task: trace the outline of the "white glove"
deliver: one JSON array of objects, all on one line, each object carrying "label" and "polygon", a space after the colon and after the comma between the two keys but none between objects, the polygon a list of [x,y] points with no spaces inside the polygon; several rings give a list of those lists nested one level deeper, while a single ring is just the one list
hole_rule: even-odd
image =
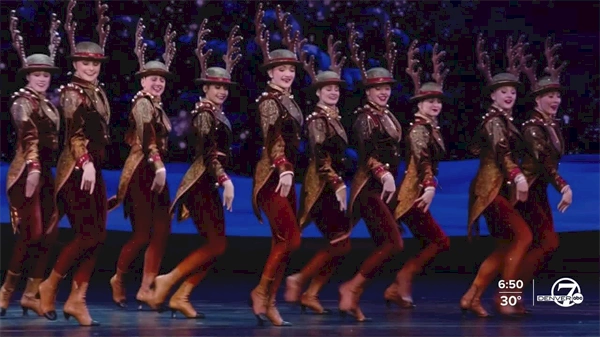
[{"label": "white glove", "polygon": [[529,187],[525,177],[521,174],[519,174],[515,179],[517,194],[517,200],[523,202],[527,201],[528,195],[528,189]]},{"label": "white glove", "polygon": [[381,181],[383,186],[381,196],[382,201],[383,199],[387,197],[386,203],[390,202],[396,189],[395,180],[393,176],[390,172],[388,172],[382,176]]},{"label": "white glove", "polygon": [[234,197],[234,186],[231,180],[227,180],[222,183],[223,189],[224,187],[223,196],[223,206],[226,206],[226,209],[231,212],[232,210],[232,204]]},{"label": "white glove", "polygon": [[347,189],[345,185],[344,186],[340,188],[335,192],[336,198],[340,205],[340,211],[345,211],[347,208]]},{"label": "white glove", "polygon": [[31,198],[38,186],[41,173],[40,171],[32,171],[28,173],[26,180],[25,193],[25,197],[27,198]]},{"label": "white glove", "polygon": [[165,168],[161,168],[157,170],[156,169],[155,176],[152,183],[151,188],[152,191],[157,193],[161,193],[163,189],[166,184],[166,170]]},{"label": "white glove", "polygon": [[278,185],[275,191],[276,192],[280,191],[279,192],[282,197],[287,197],[292,187],[293,183],[293,173],[291,172],[282,172],[284,173],[280,174],[279,181]]},{"label": "white glove", "polygon": [[561,200],[559,203],[557,207],[560,212],[563,213],[565,212],[567,208],[571,205],[572,201],[572,191],[569,185],[567,185],[561,190],[562,196]]},{"label": "white glove", "polygon": [[93,194],[94,189],[96,180],[96,171],[93,163],[91,162],[87,162],[83,167],[83,171],[80,189],[84,191],[89,191],[89,195]]},{"label": "white glove", "polygon": [[415,200],[415,203],[419,202],[418,203],[417,207],[422,209],[423,213],[427,212],[432,202],[435,195],[435,188],[433,187],[426,187],[424,193],[419,198]]}]

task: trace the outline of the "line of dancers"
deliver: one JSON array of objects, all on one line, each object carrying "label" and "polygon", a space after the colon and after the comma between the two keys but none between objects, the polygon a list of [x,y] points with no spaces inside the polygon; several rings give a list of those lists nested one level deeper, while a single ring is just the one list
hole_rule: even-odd
[{"label": "line of dancers", "polygon": [[[3,316],[26,264],[31,264],[20,303],[24,314],[29,310],[55,321],[59,283],[72,271],[72,289],[63,307],[64,318],[74,317],[81,326],[98,325],[86,307],[86,291],[105,237],[107,213],[122,204],[126,217],[130,218],[134,233],[120,252],[115,274],[110,280],[113,301],[121,308],[128,304],[124,285],[133,260],[146,245],[142,280],[135,299],[153,310],[179,312],[186,318],[204,318],[190,303],[189,296],[227,247],[224,212],[232,210],[235,188],[225,168],[231,159],[232,127],[222,107],[234,85],[231,74],[241,57],[239,26],[231,29],[224,58],[225,68],[207,65],[213,50],[206,50],[206,38],[211,32],[205,19],[200,26],[195,53],[201,67],[201,76],[195,81],[204,94],[192,110],[195,156],[171,201],[164,162],[171,125],[160,98],[173,74],[169,68],[176,54],[175,33],[169,24],[164,36],[165,50],[161,61],[146,61],[143,20],[138,21],[134,45],[140,69],[134,74],[143,88],[133,97],[126,140],[131,149],[121,174],[117,195],[107,199],[102,167],[110,137],[110,101],[98,80],[102,63],[106,61],[105,44],[110,30],[107,6],[96,0],[98,42],[75,42],[76,26],[72,13],[77,1],[70,0],[64,25],[74,72],[72,80],[60,89],[60,111],[45,97],[53,73],[60,71],[53,63],[61,41],[57,16],[51,18],[49,54],[26,55],[15,11],[11,12],[10,33],[23,67],[17,72],[26,78],[27,85],[12,96],[11,114],[17,130],[16,154],[7,174],[7,188],[13,228],[18,238],[0,293],[0,308]],[[319,292],[351,248],[350,237],[353,228],[362,217],[376,246],[355,275],[339,287],[339,310],[361,322],[370,320],[360,309],[360,296],[385,262],[404,249],[399,220],[422,242],[422,249],[405,263],[383,295],[386,302],[407,309],[413,308],[412,285],[414,278],[440,253],[450,248],[449,239],[429,211],[436,193],[438,164],[446,149],[437,120],[444,102],[444,53],[435,45],[432,55],[432,82],[422,83],[418,41],[413,41],[408,50],[406,71],[414,83],[415,115],[403,139],[407,149],[406,168],[400,185],[396,180],[403,138],[402,127],[388,107],[397,53],[389,21],[383,28],[386,66],[367,69],[355,25],[348,29],[349,58],[360,71],[366,103],[355,111],[351,139],[343,128],[338,104],[344,84],[340,74],[347,59],[337,50],[342,43],[329,35],[326,48],[332,61],[328,71],[316,72],[314,56],[309,57],[303,47],[307,40],[293,34],[287,13],[276,7],[276,21],[285,49],[269,50],[269,31],[262,22],[264,11],[260,3],[255,18],[255,40],[263,54],[262,70],[271,78],[257,102],[263,141],[262,153],[254,171],[252,205],[260,223],[264,212],[272,231],[272,246],[258,284],[249,295],[249,305],[258,322],[281,326],[292,325],[279,314],[275,299],[292,253],[301,247],[300,231],[314,221],[327,243],[298,273],[286,277],[284,300],[321,315],[331,312],[319,302]],[[557,170],[565,146],[555,117],[561,101],[560,75],[566,64],[557,65],[556,45],[545,41],[546,76],[536,79],[537,68],[522,39],[507,42],[508,69],[493,76],[482,36],[476,44],[478,66],[486,81],[483,93],[492,100],[475,135],[474,149],[481,163],[469,189],[468,222],[469,235],[478,229],[476,220],[482,216],[499,245],[482,264],[471,286],[460,300],[460,308],[482,317],[491,316],[481,303],[481,295],[499,273],[504,280],[531,280],[559,245],[546,192],[549,183],[563,196],[557,208],[563,213],[572,202],[572,190]],[[207,241],[166,274],[158,276],[173,216],[179,221],[190,218]],[[301,68],[309,75],[319,103],[306,116],[290,94],[296,74]],[[520,128],[513,124],[512,111],[522,85],[519,74],[526,73],[535,105],[530,118]],[[44,280],[49,248],[55,243],[58,221],[66,215],[76,235],[62,250],[50,274]],[[310,160],[302,185],[298,211],[294,182],[296,164],[303,132],[308,136]],[[343,179],[345,148],[354,145],[359,151],[359,164],[349,187]],[[58,145],[60,118],[65,122],[65,140],[54,178],[50,166]],[[500,314],[511,316],[530,313],[520,301],[515,307],[501,306],[497,295],[493,304]]]}]

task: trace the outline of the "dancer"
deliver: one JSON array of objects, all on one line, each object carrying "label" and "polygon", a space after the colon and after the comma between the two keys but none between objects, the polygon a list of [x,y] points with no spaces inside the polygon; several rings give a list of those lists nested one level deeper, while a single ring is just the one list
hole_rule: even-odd
[{"label": "dancer", "polygon": [[[298,219],[301,228],[305,227],[313,219],[324,237],[331,241],[346,233],[349,228],[349,220],[345,214],[347,199],[347,189],[343,179],[345,153],[348,143],[347,135],[340,121],[341,116],[337,106],[340,96],[340,86],[346,83],[340,78],[346,57],[340,59],[341,53],[336,50],[342,42],[334,40],[331,34],[328,38],[328,51],[330,58],[330,70],[315,74],[313,55],[307,62],[307,53],[299,46],[301,60],[312,81],[312,86],[319,100],[313,112],[306,118],[306,125],[311,151],[311,157],[302,188],[301,206]],[[331,312],[323,308],[318,299],[318,293],[327,282],[340,261],[350,250],[350,242],[348,237],[333,244],[329,243],[314,256],[300,272],[288,277],[286,283],[285,301],[294,303],[300,301],[303,313],[307,307],[319,315]],[[301,289],[307,281],[311,281],[307,290],[300,296]]]},{"label": "dancer", "polygon": [[104,46],[110,29],[108,25],[109,18],[103,15],[109,7],[98,0],[95,4],[99,22],[96,28],[99,35],[99,44],[91,42],[81,42],[75,45],[75,26],[72,11],[76,4],[76,0],[71,0],[68,5],[65,25],[75,72],[71,83],[61,88],[60,100],[65,120],[65,146],[58,161],[55,194],[56,209],[53,216],[52,226],[58,226],[58,222],[65,212],[75,233],[74,238],[62,250],[50,275],[39,287],[41,307],[45,317],[51,320],[56,320],[55,302],[59,284],[74,264],[76,266],[73,277],[71,292],[64,306],[64,318],[68,319],[72,316],[83,326],[100,325],[90,317],[85,299],[89,281],[93,272],[98,253],[106,237],[107,202],[105,185],[101,171],[105,153],[105,147],[110,141],[108,125],[110,117],[109,99],[97,80],[102,62],[107,60],[104,53]]},{"label": "dancer", "polygon": [[357,116],[353,126],[359,153],[359,165],[352,182],[350,201],[348,210],[351,217],[351,225],[355,226],[358,221],[363,218],[376,245],[376,249],[362,264],[357,274],[349,281],[342,284],[339,289],[340,297],[339,309],[342,314],[348,313],[361,322],[368,320],[359,307],[359,301],[368,281],[372,279],[386,261],[403,249],[403,243],[396,220],[388,203],[393,200],[396,189],[395,177],[400,160],[400,143],[402,136],[401,126],[387,106],[391,93],[391,84],[395,83],[393,72],[397,51],[393,42],[390,22],[385,23],[385,37],[387,69],[377,67],[365,71],[364,65],[365,55],[364,51],[359,54],[358,35],[352,23],[349,32],[349,44],[352,60],[360,70],[368,104],[354,112]]},{"label": "dancer", "polygon": [[27,57],[24,51],[23,39],[17,27],[19,21],[13,9],[10,15],[10,29],[13,45],[17,52],[22,66],[17,73],[26,78],[27,85],[12,95],[11,113],[17,132],[16,152],[7,173],[7,193],[13,230],[18,236],[3,284],[0,290],[0,316],[4,316],[12,295],[24,269],[24,264],[30,264],[30,270],[20,304],[25,316],[29,309],[42,316],[39,300],[36,296],[47,266],[49,250],[56,239],[57,229],[48,230],[54,208],[54,179],[51,168],[58,145],[58,134],[60,123],[60,116],[55,106],[45,96],[51,82],[51,74],[60,72],[54,64],[56,52],[61,40],[58,31],[61,22],[52,14],[50,29],[49,55],[41,54],[33,54]]},{"label": "dancer", "polygon": [[411,45],[408,52],[408,66],[405,71],[411,76],[415,89],[415,94],[410,100],[417,103],[418,110],[407,135],[407,166],[403,180],[400,186],[394,216],[402,221],[422,244],[422,250],[415,256],[409,259],[397,274],[395,282],[386,289],[384,296],[387,304],[395,303],[402,308],[413,308],[412,289],[412,282],[414,277],[441,252],[449,249],[450,241],[442,229],[432,216],[429,209],[435,195],[437,184],[436,176],[438,169],[438,164],[445,154],[445,145],[438,124],[438,117],[442,110],[443,88],[443,82],[449,71],[448,69],[443,70],[444,65],[442,61],[445,52],[438,52],[438,45],[434,44],[432,56],[433,69],[432,78],[436,81],[424,83],[421,87],[419,61],[415,58],[419,51],[416,46],[418,42],[414,41]]},{"label": "dancer", "polygon": [[167,144],[171,125],[162,105],[161,96],[165,89],[166,83],[173,75],[169,70],[176,51],[174,39],[176,32],[171,32],[171,23],[167,27],[164,38],[165,50],[163,57],[164,63],[157,61],[144,62],[146,46],[143,42],[143,22],[141,17],[137,24],[135,50],[140,68],[135,77],[140,80],[142,88],[132,99],[133,106],[129,119],[130,126],[125,138],[131,149],[123,169],[119,184],[117,195],[108,200],[108,211],[115,209],[123,201],[125,217],[131,216],[133,235],[122,249],[116,267],[116,274],[110,279],[113,301],[120,307],[126,307],[126,295],[123,280],[133,261],[144,246],[148,245],[144,258],[143,278],[135,299],[140,303],[148,303],[153,296],[151,286],[158,274],[170,231],[171,218],[168,212],[170,201],[169,190],[166,180],[166,169],[162,158],[167,154]]},{"label": "dancer", "polygon": [[[482,72],[487,82],[486,92],[491,96],[492,103],[484,116],[477,135],[475,152],[479,154],[480,164],[478,171],[470,186],[468,220],[468,234],[470,238],[473,224],[482,214],[485,218],[491,235],[497,239],[497,248],[482,264],[470,288],[459,301],[462,312],[471,311],[481,318],[490,316],[481,304],[480,299],[487,286],[497,275],[500,270],[503,281],[517,280],[520,264],[532,240],[532,235],[528,225],[514,207],[517,200],[522,202],[527,200],[528,184],[518,165],[518,153],[521,149],[521,135],[513,124],[512,110],[517,98],[517,88],[521,86],[519,79],[522,64],[520,61],[523,50],[522,38],[513,46],[511,37],[507,41],[508,73],[501,73],[491,77],[489,55],[483,50],[484,38],[480,35],[477,42],[478,67]],[[516,314],[515,307],[501,305],[500,298],[497,294],[495,301],[497,311],[504,316]]]},{"label": "dancer", "polygon": [[[557,67],[555,53],[561,44],[552,45],[549,37],[545,45],[545,55],[547,62],[545,72],[549,74],[537,81],[535,61],[530,67],[526,67],[524,58],[524,72],[530,80],[531,86],[530,96],[535,99],[535,108],[531,113],[530,119],[523,123],[522,132],[527,149],[522,162],[522,169],[530,187],[528,200],[517,205],[518,210],[531,227],[533,235],[533,242],[523,261],[519,278],[526,285],[530,283],[533,278],[550,258],[559,245],[559,238],[554,228],[552,212],[548,200],[548,185],[552,185],[562,196],[557,208],[561,212],[565,212],[572,202],[573,197],[571,188],[558,172],[558,165],[565,148],[565,143],[561,132],[559,123],[555,121],[563,90],[560,84],[560,74],[566,66],[566,61]],[[523,301],[519,301],[518,308],[522,314],[530,313],[524,308]]]},{"label": "dancer", "polygon": [[277,49],[269,52],[269,32],[261,21],[264,15],[263,7],[260,3],[255,19],[256,36],[255,40],[262,50],[264,61],[262,68],[266,70],[270,79],[266,89],[257,100],[264,145],[260,160],[257,164],[254,175],[252,204],[256,216],[262,224],[261,210],[266,213],[272,232],[272,244],[271,251],[264,267],[258,286],[251,291],[249,303],[260,325],[267,319],[275,326],[286,326],[292,324],[283,320],[276,307],[276,294],[284,275],[291,252],[297,250],[300,245],[300,231],[296,216],[296,195],[294,185],[294,167],[301,137],[303,118],[302,112],[291,94],[291,87],[295,78],[297,67],[301,64],[297,57],[297,39],[292,39],[291,25],[287,24],[289,13],[283,13],[279,5],[276,9],[276,19],[282,35],[282,42],[289,50]]},{"label": "dancer", "polygon": [[[196,147],[196,159],[185,175],[177,191],[170,213],[178,211],[177,216],[179,222],[191,217],[200,234],[207,238],[207,243],[190,254],[169,273],[156,278],[154,305],[158,305],[164,302],[171,288],[182,279],[184,280],[175,294],[171,297],[168,305],[174,318],[177,311],[181,312],[186,318],[203,318],[204,314],[197,312],[189,302],[189,296],[192,291],[204,278],[218,257],[224,253],[226,248],[225,225],[223,205],[231,212],[234,195],[234,186],[224,168],[230,157],[230,144],[232,140],[231,124],[223,111],[223,105],[229,94],[230,86],[237,84],[231,81],[232,70],[241,58],[239,44],[243,37],[237,35],[239,31],[238,25],[233,27],[228,38],[227,52],[223,57],[226,67],[207,67],[207,61],[212,53],[212,49],[203,54],[202,49],[206,45],[205,36],[211,31],[205,28],[208,21],[205,18],[200,27],[196,52],[202,70],[200,79],[195,80],[196,84],[201,85],[206,98],[200,100],[192,112]],[[221,201],[218,191],[219,185],[224,188],[223,201]]]}]

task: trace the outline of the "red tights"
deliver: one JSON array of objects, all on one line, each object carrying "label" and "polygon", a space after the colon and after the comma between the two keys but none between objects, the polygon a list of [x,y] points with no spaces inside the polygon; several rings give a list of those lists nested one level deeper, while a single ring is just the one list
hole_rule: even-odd
[{"label": "red tights", "polygon": [[375,250],[362,264],[359,271],[361,275],[368,279],[372,279],[385,263],[403,249],[403,243],[397,223],[389,207],[381,197],[381,186],[372,181],[371,184],[367,184],[359,194],[354,207],[357,207],[361,217],[365,222],[371,236],[376,246]]},{"label": "red tights", "polygon": [[541,180],[537,180],[530,186],[528,198],[526,202],[517,204],[517,208],[532,230],[533,238],[532,244],[523,261],[521,268],[520,279],[527,285],[548,261],[559,245],[559,238],[554,229],[553,217],[547,194],[548,184]]},{"label": "red tights", "polygon": [[131,264],[143,247],[147,246],[144,258],[144,274],[158,274],[171,228],[171,219],[168,211],[170,204],[169,189],[167,184],[159,195],[150,189],[154,178],[154,173],[150,165],[142,163],[132,177],[124,206],[131,218],[133,234],[127,243],[122,248],[116,267],[122,272],[128,272]]},{"label": "red tights", "polygon": [[73,281],[79,284],[89,282],[94,269],[99,250],[106,238],[106,229],[107,207],[106,188],[99,166],[97,169],[94,193],[90,195],[88,191],[80,190],[82,171],[74,171],[63,186],[58,195],[59,220],[65,213],[75,234],[74,238],[62,249],[53,270],[60,275],[65,275],[73,265],[78,265],[73,277]]},{"label": "red tights", "polygon": [[46,270],[50,250],[56,239],[59,229],[55,226],[51,233],[47,232],[54,209],[54,180],[49,166],[42,166],[38,189],[30,198],[25,198],[26,172],[21,176],[9,191],[11,206],[17,208],[20,219],[18,236],[9,265],[9,270],[18,275],[24,270],[29,269],[28,277],[35,278],[43,278]]},{"label": "red tights", "polygon": [[273,174],[258,194],[258,205],[265,213],[270,225],[272,233],[272,243],[271,250],[263,270],[262,276],[273,280],[270,291],[271,294],[275,294],[279,288],[288,264],[289,258],[291,253],[299,248],[301,240],[300,236],[300,232],[296,217],[296,194],[293,186],[287,198],[280,196],[279,192],[275,192],[278,182],[278,177]]}]

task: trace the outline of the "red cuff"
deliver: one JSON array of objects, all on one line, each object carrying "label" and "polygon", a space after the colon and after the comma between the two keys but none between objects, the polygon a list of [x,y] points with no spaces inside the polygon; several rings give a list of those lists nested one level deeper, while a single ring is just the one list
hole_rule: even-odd
[{"label": "red cuff", "polygon": [[41,166],[40,162],[36,161],[28,161],[27,164],[27,168],[28,172],[35,171],[41,171]]},{"label": "red cuff", "polygon": [[343,180],[340,176],[336,175],[334,176],[329,178],[329,182],[332,184],[336,184],[344,182],[343,181]]},{"label": "red cuff", "polygon": [[381,180],[381,179],[385,174],[389,172],[388,170],[388,166],[384,165],[381,165],[377,167],[373,169],[372,168],[372,173],[377,179]]},{"label": "red cuff", "polygon": [[561,177],[558,177],[557,180],[557,184],[559,188],[559,192],[562,191],[563,188],[569,184]]},{"label": "red cuff", "polygon": [[280,156],[273,161],[273,167],[277,168],[278,172],[280,173],[288,171],[292,171],[293,173],[293,165],[289,162],[285,156]]},{"label": "red cuff", "polygon": [[520,169],[518,168],[514,168],[514,169],[510,171],[509,176],[509,181],[514,181],[514,180],[518,175],[522,173]]},{"label": "red cuff", "polygon": [[277,167],[281,166],[282,165],[288,164],[289,162],[285,156],[281,156],[281,157],[276,158],[273,163],[274,166]]},{"label": "red cuff", "polygon": [[78,158],[76,162],[76,168],[78,169],[82,169],[85,164],[93,161],[91,155],[88,154],[90,153],[86,153]]},{"label": "red cuff", "polygon": [[154,154],[153,154],[149,156],[148,161],[149,162],[158,162],[162,161],[162,159],[158,153]]},{"label": "red cuff", "polygon": [[223,174],[218,177],[217,181],[219,185],[221,185],[226,181],[231,179],[226,175],[227,174]]},{"label": "red cuff", "polygon": [[428,179],[424,181],[423,182],[422,184],[423,188],[432,187],[437,188],[437,182],[433,179]]}]

